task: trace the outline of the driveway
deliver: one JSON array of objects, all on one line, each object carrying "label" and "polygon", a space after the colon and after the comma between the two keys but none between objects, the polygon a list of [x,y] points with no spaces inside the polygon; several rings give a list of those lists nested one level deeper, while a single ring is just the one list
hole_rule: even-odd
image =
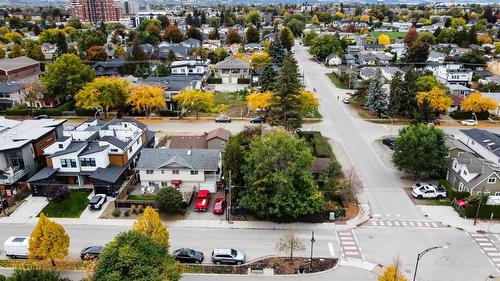
[{"label": "driveway", "polygon": [[212,211],[215,199],[219,197],[224,197],[224,191],[220,191],[216,193],[210,193],[210,200],[208,206],[208,210],[205,212],[200,212],[195,210],[196,199],[196,195],[193,199],[190,206],[189,207],[186,216],[186,220],[225,220],[226,217],[224,213],[224,215],[216,215],[212,213]]},{"label": "driveway", "polygon": [[[96,219],[100,218],[103,212],[105,211],[109,204],[110,204],[113,202],[114,205],[114,198],[109,196],[107,196],[107,200],[104,204],[100,210],[90,210],[88,207],[84,210],[80,216],[81,219]],[[89,201],[94,195],[94,192],[92,192],[88,197]]]},{"label": "driveway", "polygon": [[10,218],[15,219],[20,219],[35,218],[42,210],[48,203],[47,199],[44,197],[34,197],[30,194],[25,200],[10,216]]}]

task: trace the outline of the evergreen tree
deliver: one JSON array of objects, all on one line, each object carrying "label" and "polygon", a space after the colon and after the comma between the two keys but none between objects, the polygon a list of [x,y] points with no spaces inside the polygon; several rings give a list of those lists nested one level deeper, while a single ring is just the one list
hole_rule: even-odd
[{"label": "evergreen tree", "polygon": [[377,113],[378,116],[380,116],[387,111],[388,107],[388,103],[386,95],[383,92],[382,87],[384,82],[382,76],[381,70],[378,70],[375,76],[371,81],[368,90],[368,97],[366,105],[370,111]]},{"label": "evergreen tree", "polygon": [[149,67],[148,62],[147,64],[148,57],[147,55],[139,44],[139,40],[135,40],[133,45],[132,48],[131,52],[127,57],[126,59],[127,61],[124,68],[126,74],[134,74],[139,67]]},{"label": "evergreen tree", "polygon": [[297,63],[292,55],[287,55],[284,60],[280,75],[276,81],[275,90],[271,104],[269,115],[270,124],[273,126],[281,126],[290,131],[297,131],[302,125],[302,119],[300,113],[300,103],[298,98],[302,87],[299,76]]},{"label": "evergreen tree", "polygon": [[477,35],[476,28],[475,26],[472,26],[469,31],[468,36],[469,37],[468,40],[470,44],[476,44],[478,43],[477,39]]},{"label": "evergreen tree", "polygon": [[276,80],[277,75],[274,69],[272,64],[268,64],[264,69],[262,73],[259,77],[259,81],[260,91],[262,92],[269,91],[273,91],[274,89],[274,84]]},{"label": "evergreen tree", "polygon": [[394,115],[400,115],[401,109],[402,100],[404,96],[404,83],[402,75],[398,70],[394,76],[391,82],[390,88],[389,105],[389,112]]},{"label": "evergreen tree", "polygon": [[56,57],[60,57],[59,56],[68,52],[68,45],[66,41],[66,36],[63,32],[59,32],[57,33],[56,42]]},{"label": "evergreen tree", "polygon": [[428,97],[425,97],[423,101],[418,108],[417,115],[415,119],[416,122],[426,123],[429,122],[432,111]]},{"label": "evergreen tree", "polygon": [[412,118],[417,110],[417,100],[416,102],[417,90],[416,83],[419,76],[414,67],[411,65],[404,77],[403,94],[404,95],[401,99],[400,110],[400,115],[405,117]]},{"label": "evergreen tree", "polygon": [[278,36],[277,35],[274,41],[273,41],[269,50],[269,55],[271,56],[273,64],[275,64],[280,67],[283,65],[283,62],[286,54],[284,49]]},{"label": "evergreen tree", "polygon": [[294,36],[292,32],[288,27],[284,27],[280,33],[280,40],[283,47],[284,48],[289,52],[294,45]]}]

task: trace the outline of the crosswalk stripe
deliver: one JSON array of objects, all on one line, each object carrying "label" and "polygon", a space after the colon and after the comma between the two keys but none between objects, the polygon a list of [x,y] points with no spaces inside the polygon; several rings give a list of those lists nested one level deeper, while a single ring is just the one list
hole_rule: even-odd
[{"label": "crosswalk stripe", "polygon": [[345,251],[344,254],[347,255],[358,256],[361,254],[357,251]]},{"label": "crosswalk stripe", "polygon": [[483,247],[482,249],[487,252],[489,252],[498,251],[496,247]]},{"label": "crosswalk stripe", "polygon": [[390,221],[388,221],[386,222],[387,226],[392,226],[392,222]]},{"label": "crosswalk stripe", "polygon": [[341,240],[354,240],[354,238],[352,237],[342,237]]},{"label": "crosswalk stripe", "polygon": [[357,250],[358,249],[357,246],[342,246],[343,249],[348,250]]},{"label": "crosswalk stripe", "polygon": [[433,227],[438,227],[438,225],[436,223],[432,222],[431,225]]},{"label": "crosswalk stripe", "polygon": [[490,258],[495,262],[500,262],[500,258]]},{"label": "crosswalk stripe", "polygon": [[490,247],[495,245],[491,244],[493,243],[487,242],[479,242],[477,243],[481,246],[490,246]]},{"label": "crosswalk stripe", "polygon": [[415,227],[415,223],[411,221],[410,220],[409,225],[413,227],[414,225]]},{"label": "crosswalk stripe", "polygon": [[329,241],[328,246],[329,250],[332,257],[335,257],[334,248],[332,243],[330,242]]},{"label": "crosswalk stripe", "polygon": [[482,234],[470,233],[469,235],[473,237],[484,237],[484,235]]},{"label": "crosswalk stripe", "polygon": [[400,226],[400,223],[398,221],[394,221],[394,225],[396,226]]},{"label": "crosswalk stripe", "polygon": [[385,225],[383,221],[381,221],[378,223],[382,226],[384,226]]},{"label": "crosswalk stripe", "polygon": [[339,232],[337,233],[341,236],[351,236],[352,235],[351,232]]},{"label": "crosswalk stripe", "polygon": [[402,222],[401,221],[402,225],[406,227],[407,226],[407,222],[403,221]]},{"label": "crosswalk stripe", "polygon": [[488,252],[486,253],[490,256],[500,256],[500,252]]},{"label": "crosswalk stripe", "polygon": [[479,241],[477,242],[482,241],[489,241],[489,239],[487,238],[474,238],[474,240]]}]

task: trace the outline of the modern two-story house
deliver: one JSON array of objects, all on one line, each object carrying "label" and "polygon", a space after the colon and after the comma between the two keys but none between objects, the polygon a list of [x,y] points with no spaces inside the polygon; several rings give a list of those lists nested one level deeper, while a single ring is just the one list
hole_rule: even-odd
[{"label": "modern two-story house", "polygon": [[44,149],[47,167],[40,171],[28,180],[32,188],[32,195],[37,196],[45,196],[50,189],[62,186],[73,188],[93,188],[95,192],[114,196],[120,188],[127,176],[131,175],[139,157],[141,150],[145,147],[154,147],[154,134],[143,124],[134,119],[114,119],[108,122],[91,119],[75,127],[67,127],[63,132],[63,136],[54,143]]},{"label": "modern two-story house", "polygon": [[211,192],[217,192],[217,183],[220,181],[222,173],[222,164],[221,151],[218,149],[144,149],[137,164],[136,168],[139,172],[141,186],[152,186],[157,189],[168,186],[174,186],[182,192],[189,192],[193,190],[207,189]]},{"label": "modern two-story house", "polygon": [[201,58],[191,58],[186,60],[176,61],[172,62],[170,66],[171,72],[174,75],[197,75],[208,76],[209,72],[210,60]]},{"label": "modern two-story house", "polygon": [[222,61],[218,62],[215,66],[214,73],[215,78],[221,78],[223,83],[231,83],[236,84],[240,78],[247,79],[251,77],[251,71],[250,63],[246,61],[234,57],[230,57]]}]

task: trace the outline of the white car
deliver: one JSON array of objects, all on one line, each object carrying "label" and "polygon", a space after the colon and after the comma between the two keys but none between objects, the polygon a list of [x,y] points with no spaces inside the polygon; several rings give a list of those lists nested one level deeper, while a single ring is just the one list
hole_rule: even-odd
[{"label": "white car", "polygon": [[446,197],[446,190],[442,187],[438,187],[427,185],[429,186],[421,186],[420,188],[416,188],[412,190],[412,196],[418,199],[432,199],[436,198],[438,199],[442,199]]},{"label": "white car", "polygon": [[90,199],[89,204],[89,209],[92,210],[101,210],[101,209],[106,201],[107,201],[106,195],[104,194],[96,194]]},{"label": "white car", "polygon": [[4,243],[4,251],[6,256],[13,259],[18,258],[28,258],[29,246],[29,237],[21,236],[10,236]]},{"label": "white car", "polygon": [[461,121],[461,125],[464,126],[477,126],[478,124],[477,120],[472,119],[469,119]]},{"label": "white car", "polygon": [[419,182],[415,183],[412,187],[412,191],[414,189],[417,189],[423,186],[427,187],[428,186],[436,188],[435,187],[433,184],[425,182]]},{"label": "white car", "polygon": [[350,103],[350,97],[345,97],[342,99],[343,103],[348,104]]}]

